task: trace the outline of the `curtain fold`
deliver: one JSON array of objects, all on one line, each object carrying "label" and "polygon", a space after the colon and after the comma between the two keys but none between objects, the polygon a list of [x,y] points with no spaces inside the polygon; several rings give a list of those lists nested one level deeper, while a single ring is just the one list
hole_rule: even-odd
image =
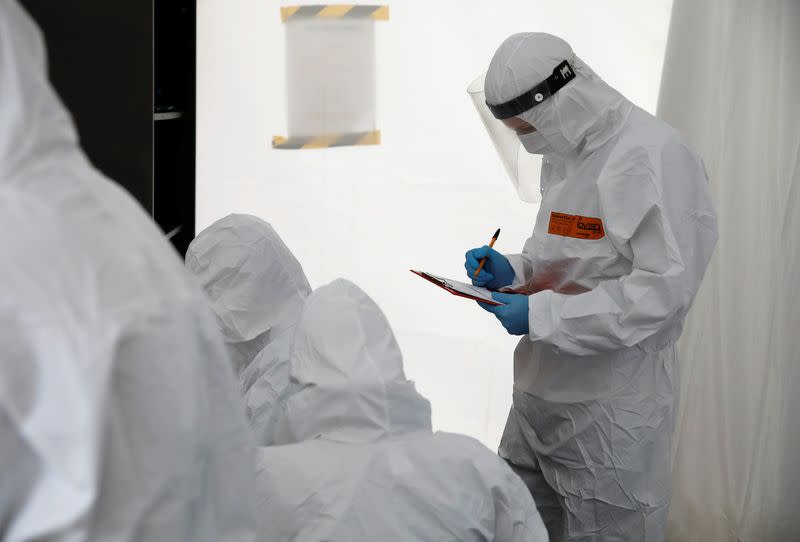
[{"label": "curtain fold", "polygon": [[674,493],[667,540],[686,542],[800,540],[800,290],[800,37],[800,2],[793,0],[744,1],[740,0],[674,0],[657,114],[684,134],[704,157],[718,214],[720,237],[716,253],[687,322],[681,344],[681,405],[676,432],[673,470]]}]

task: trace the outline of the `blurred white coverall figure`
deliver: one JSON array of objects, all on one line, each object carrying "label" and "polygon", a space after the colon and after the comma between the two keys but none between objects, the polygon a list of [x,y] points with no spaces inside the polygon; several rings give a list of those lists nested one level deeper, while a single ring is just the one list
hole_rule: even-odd
[{"label": "blurred white coverall figure", "polygon": [[501,459],[470,437],[431,431],[430,406],[404,374],[402,357],[386,317],[365,293],[348,281],[338,280],[313,292],[307,300],[296,331],[291,357],[291,393],[287,402],[288,428],[296,444],[261,448],[257,478],[259,531],[268,540],[349,542],[360,541],[547,541],[547,534],[526,486]]},{"label": "blurred white coverall figure", "polygon": [[15,0],[0,0],[0,309],[0,538],[7,541],[66,540],[209,541],[253,541],[253,447],[233,374],[202,293],[192,285],[172,247],[133,199],[92,167],[81,150],[72,121],[48,82],[44,46],[37,27]]},{"label": "blurred white coverall figure", "polygon": [[186,257],[186,267],[199,281],[209,300],[236,370],[240,378],[249,420],[258,445],[267,446],[281,440],[276,424],[282,419],[283,399],[289,380],[289,352],[293,333],[304,301],[312,291],[300,264],[270,224],[252,215],[233,214],[219,220],[201,232],[189,246]]}]

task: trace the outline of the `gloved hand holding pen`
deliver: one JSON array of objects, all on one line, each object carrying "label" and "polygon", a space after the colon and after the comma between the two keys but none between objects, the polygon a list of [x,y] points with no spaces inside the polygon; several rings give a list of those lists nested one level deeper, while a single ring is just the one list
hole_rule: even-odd
[{"label": "gloved hand holding pen", "polygon": [[[515,275],[514,271],[506,257],[490,247],[485,245],[483,247],[471,249],[465,255],[465,268],[469,277],[474,285],[484,287],[495,290],[510,285],[514,281]],[[486,262],[476,278],[474,274],[483,258],[486,258]]]},{"label": "gloved hand holding pen", "polygon": [[507,258],[492,248],[500,233],[499,228],[492,238],[490,244],[479,248],[472,249],[465,254],[465,268],[469,277],[474,285],[496,290],[513,283],[515,276],[514,271]]}]

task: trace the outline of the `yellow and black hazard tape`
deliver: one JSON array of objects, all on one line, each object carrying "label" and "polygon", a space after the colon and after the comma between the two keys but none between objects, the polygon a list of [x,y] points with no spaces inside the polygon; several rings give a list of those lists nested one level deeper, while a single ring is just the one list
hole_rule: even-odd
[{"label": "yellow and black hazard tape", "polygon": [[281,19],[283,23],[302,19],[368,19],[380,21],[385,21],[389,19],[389,5],[371,5],[335,4],[333,5],[308,5],[281,7]]},{"label": "yellow and black hazard tape", "polygon": [[273,149],[316,149],[345,146],[368,145],[375,145],[380,144],[380,130],[374,131],[327,135],[319,136],[289,137],[274,136],[272,142]]}]

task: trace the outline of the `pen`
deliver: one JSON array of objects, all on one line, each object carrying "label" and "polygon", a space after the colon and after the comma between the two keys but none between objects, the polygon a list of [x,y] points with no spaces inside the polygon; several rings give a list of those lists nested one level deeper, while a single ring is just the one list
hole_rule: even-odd
[{"label": "pen", "polygon": [[[482,258],[477,269],[474,274],[472,278],[477,278],[484,265],[486,261],[488,256],[483,258]],[[491,239],[489,244],[489,248],[493,247],[500,233],[499,227]]]}]

